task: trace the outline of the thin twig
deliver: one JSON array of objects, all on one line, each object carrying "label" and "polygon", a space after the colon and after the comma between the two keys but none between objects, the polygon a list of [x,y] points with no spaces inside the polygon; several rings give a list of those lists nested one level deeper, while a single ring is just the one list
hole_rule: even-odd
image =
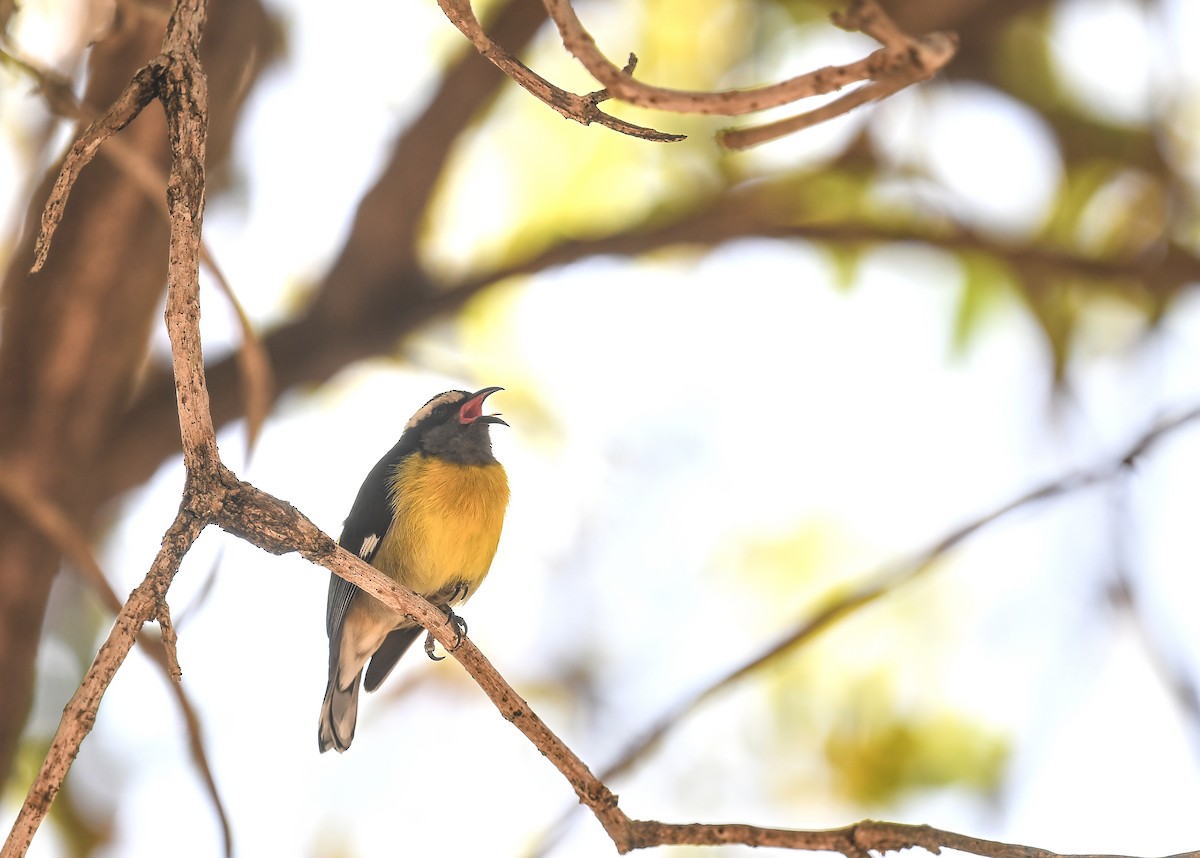
[{"label": "thin twig", "polygon": [[684,135],[672,134],[626,122],[601,111],[597,105],[603,99],[592,94],[581,96],[561,89],[534,72],[506,50],[491,40],[482,28],[475,16],[469,0],[438,0],[439,5],[447,17],[472,43],[481,54],[519,85],[565,117],[587,126],[593,122],[628,135],[656,142],[674,142],[685,139]]},{"label": "thin twig", "polygon": [[888,97],[911,83],[898,78],[868,83],[820,107],[792,117],[765,124],[743,128],[724,129],[716,134],[718,143],[728,149],[741,150],[789,135],[845,114],[858,107]]},{"label": "thin twig", "polygon": [[53,236],[62,217],[69,194],[80,172],[92,159],[103,142],[129,124],[155,95],[160,67],[155,60],[137,71],[128,85],[112,107],[88,126],[69,151],[43,211],[40,230],[35,247],[35,260],[30,273],[37,273],[45,263]]},{"label": "thin twig", "polygon": [[1164,633],[1161,622],[1155,622],[1146,612],[1144,601],[1131,561],[1127,544],[1131,521],[1128,507],[1129,479],[1128,475],[1123,479],[1115,482],[1110,493],[1108,511],[1110,520],[1106,529],[1111,544],[1109,554],[1112,569],[1107,596],[1114,608],[1128,616],[1133,625],[1145,653],[1161,682],[1191,729],[1194,747],[1200,750],[1195,740],[1200,738],[1200,690],[1195,679],[1179,661],[1178,657],[1171,654],[1160,640]]},{"label": "thin twig", "polygon": [[178,641],[174,626],[171,620],[169,605],[164,596],[156,608],[155,615],[160,628],[162,645],[171,678],[177,683],[181,681],[182,671],[179,664],[177,651]]}]

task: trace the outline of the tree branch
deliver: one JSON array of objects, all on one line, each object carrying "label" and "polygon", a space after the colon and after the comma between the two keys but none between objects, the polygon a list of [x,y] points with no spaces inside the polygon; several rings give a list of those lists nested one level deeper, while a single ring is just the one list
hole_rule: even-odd
[{"label": "tree branch", "polygon": [[167,188],[168,208],[171,220],[166,318],[170,341],[185,465],[189,473],[206,472],[217,464],[219,460],[205,377],[199,327],[199,266],[205,187],[204,161],[207,132],[207,82],[199,61],[199,42],[206,18],[207,0],[180,0],[168,24],[161,57],[164,65],[163,88],[159,95],[166,115],[171,151],[171,165]]},{"label": "tree branch", "polygon": [[595,122],[627,135],[657,142],[674,142],[685,139],[684,135],[666,133],[626,122],[601,111],[597,105],[610,96],[604,92],[580,96],[561,89],[535,73],[506,50],[492,41],[484,31],[475,16],[469,0],[437,0],[447,17],[471,42],[480,53],[515,82],[566,118],[571,119],[585,126]]},{"label": "tree branch", "polygon": [[60,222],[71,190],[80,172],[92,159],[103,142],[129,124],[153,98],[160,69],[154,62],[139,69],[117,101],[102,115],[90,124],[69,151],[43,212],[40,231],[35,247],[35,259],[30,273],[39,272],[45,263],[53,236]]},{"label": "tree branch", "polygon": [[868,83],[816,109],[771,123],[739,129],[725,129],[717,134],[718,143],[729,149],[741,150],[785,136],[827,121],[873,101],[881,100],[898,92],[914,81],[895,78]]},{"label": "tree branch", "polygon": [[[843,828],[811,831],[765,828],[743,825],[672,825],[653,822],[635,821],[631,822],[631,833],[637,838],[629,848],[622,851],[659,845],[702,845],[735,844],[840,853],[849,858],[870,858],[872,852],[880,854],[917,847],[936,855],[946,848],[989,858],[1126,858],[1126,856],[1058,853],[1044,849],[977,838],[927,826],[865,820]],[[1198,858],[1200,852],[1183,852],[1167,858]]]},{"label": "tree branch", "polygon": [[[849,858],[868,858],[871,851],[880,853],[916,847],[935,853],[946,847],[989,858],[1119,858],[1123,856],[1061,856],[1048,850],[975,838],[922,825],[867,821],[834,830],[779,829],[739,824],[675,824],[630,818],[618,805],[618,797],[549,728],[466,636],[456,647],[456,631],[442,612],[411,591],[345,550],[289,504],[243,482],[222,468],[224,492],[213,521],[225,530],[275,555],[294,551],[352,583],[400,614],[406,615],[425,627],[462,665],[506,719],[522,732],[570,783],[580,802],[591,810],[621,853],[664,845],[704,845],[737,844],[841,853]],[[1021,506],[1093,485],[1129,466],[1128,458],[1074,474],[1040,487],[943,538],[916,562],[917,571],[898,570],[888,574],[888,586],[895,587],[931,566],[934,556],[942,554],[971,534]],[[1200,417],[1200,406],[1155,427],[1131,449],[1147,451],[1146,438],[1159,438]],[[1187,852],[1172,858],[1200,858],[1200,852]]]},{"label": "tree branch", "polygon": [[846,12],[833,15],[834,24],[845,29],[863,31],[884,46],[860,61],[842,66],[830,66],[771,85],[749,89],[714,92],[685,91],[650,85],[632,78],[634,59],[622,69],[604,57],[576,14],[570,0],[542,0],[547,12],[556,25],[565,47],[605,89],[591,96],[576,96],[564,91],[537,75],[486,36],[472,12],[470,0],[438,0],[443,12],[480,52],[517,83],[565,117],[587,125],[594,121],[633,136],[666,141],[683,139],[682,135],[670,135],[637,126],[619,127],[597,108],[598,101],[610,98],[647,108],[687,114],[738,116],[792,103],[804,98],[831,93],[853,83],[874,81],[861,89],[826,106],[786,120],[752,128],[722,131],[717,141],[729,148],[744,148],[826,121],[869,101],[882,99],[912,84],[931,78],[955,56],[958,39],[951,33],[935,32],[917,39],[902,32],[875,0],[853,0]]}]

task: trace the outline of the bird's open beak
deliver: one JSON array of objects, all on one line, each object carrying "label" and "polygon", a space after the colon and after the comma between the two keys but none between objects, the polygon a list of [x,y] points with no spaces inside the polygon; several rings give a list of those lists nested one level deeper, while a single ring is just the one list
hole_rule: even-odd
[{"label": "bird's open beak", "polygon": [[482,411],[484,400],[493,393],[503,390],[503,387],[488,387],[480,390],[471,395],[460,408],[459,421],[464,424],[469,424],[478,422],[508,425],[498,414],[485,415]]}]

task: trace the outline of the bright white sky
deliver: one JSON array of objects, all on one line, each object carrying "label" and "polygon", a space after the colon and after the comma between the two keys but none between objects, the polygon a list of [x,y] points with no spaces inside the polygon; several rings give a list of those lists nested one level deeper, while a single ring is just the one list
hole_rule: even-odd
[{"label": "bright white sky", "polygon": [[[1084,331],[1129,333],[1129,348],[1075,365],[1076,397],[1051,415],[1045,347],[1023,310],[1001,305],[965,355],[950,349],[960,272],[940,256],[910,248],[872,252],[851,291],[838,290],[827,257],[808,247],[747,240],[697,259],[599,260],[507,287],[488,304],[506,323],[485,337],[458,342],[439,329],[407,346],[435,369],[377,364],[349,370],[317,393],[285,400],[245,475],[336,533],[361,479],[415,408],[441,389],[513,383],[478,371],[513,375],[534,388],[495,396],[513,428],[492,433],[514,488],[504,539],[488,585],[466,610],[473,639],[573,748],[598,769],[661,710],[790,628],[819,592],[918,549],[1043,479],[1119,452],[1159,412],[1200,399],[1200,301],[1185,300],[1150,346],[1135,346],[1136,322],[1118,308],[1091,314]],[[1019,515],[971,541],[910,596],[908,622],[858,623],[819,650],[831,673],[865,669],[913,646],[921,658],[892,668],[903,694],[943,702],[1011,736],[1016,751],[1002,804],[933,795],[880,815],[1066,851],[1162,854],[1198,848],[1194,818],[1200,799],[1198,751],[1127,620],[1109,621],[1098,583],[1113,567],[1103,490]],[[295,558],[270,558],[214,531],[187,560],[171,599],[178,618],[219,556],[222,569],[207,603],[180,631],[184,682],[201,708],[216,774],[233,814],[239,855],[370,855],[411,854],[515,855],[573,799],[569,787],[485,701],[451,660],[435,666],[412,654],[388,685],[423,682],[403,699],[367,698],[353,749],[343,756],[316,754],[315,723],[325,679],[324,576]],[[293,55],[257,92],[238,147],[246,197],[209,208],[206,238],[256,320],[277,319],[287,296],[327,265],[390,137],[419,104],[428,71],[393,66],[409,55],[428,70],[457,36],[432,2],[347,10],[334,4],[281,4]],[[1038,119],[1004,96],[968,88],[933,89],[883,106],[890,156],[936,167],[937,200],[962,217],[1018,235],[1037,226],[1062,170]],[[846,824],[864,813],[833,800],[820,782],[789,793],[772,780],[789,761],[764,759],[754,740],[769,700],[749,685],[703,710],[632,778],[613,785],[634,816],[808,827]],[[135,655],[116,680],[72,775],[103,793],[117,779],[123,795],[112,856],[217,854],[218,831],[187,757],[174,705],[148,662]],[[1185,648],[1169,655],[1200,668],[1195,626],[1199,433],[1193,429],[1161,448],[1133,481],[1129,565],[1145,583],[1152,634]],[[1065,76],[1100,93],[1115,116],[1136,119],[1149,85],[1134,85],[1151,47],[1136,45],[1118,61],[1090,49],[1135,32],[1137,3],[1074,4],[1060,19]],[[139,582],[177,503],[181,470],[169,465],[127,511],[101,558],[121,593]],[[814,523],[843,535],[820,555],[820,581],[798,570],[795,592],[739,583],[738,546]],[[35,724],[55,722],[70,662],[47,646]],[[594,662],[603,700],[583,700],[547,683],[566,657]],[[558,855],[612,855],[597,824],[582,818]],[[496,225],[450,205],[444,232],[469,245]],[[769,163],[846,132],[836,126],[748,157]],[[210,354],[231,336],[226,308],[209,294],[205,318]],[[391,85],[368,91],[328,72],[346,66]],[[53,830],[42,831],[31,855],[66,855]],[[222,437],[226,458],[240,468],[241,438],[235,429]],[[292,133],[313,102],[334,115]],[[16,156],[0,147],[0,188],[10,184]],[[32,30],[17,33],[30,53],[50,50]],[[10,114],[21,87],[3,86],[0,107]],[[1195,4],[1176,3],[1171,14],[1185,22]],[[58,4],[29,2],[32,18]]]}]

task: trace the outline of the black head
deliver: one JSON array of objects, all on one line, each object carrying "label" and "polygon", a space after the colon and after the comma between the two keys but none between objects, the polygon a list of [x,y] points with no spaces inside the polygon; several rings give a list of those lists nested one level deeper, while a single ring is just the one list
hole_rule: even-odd
[{"label": "black head", "polygon": [[402,440],[424,454],[461,464],[486,464],[496,461],[492,455],[489,424],[509,425],[497,415],[485,415],[482,410],[484,401],[489,395],[504,388],[488,387],[474,393],[458,390],[444,392],[429,400],[406,424]]}]

